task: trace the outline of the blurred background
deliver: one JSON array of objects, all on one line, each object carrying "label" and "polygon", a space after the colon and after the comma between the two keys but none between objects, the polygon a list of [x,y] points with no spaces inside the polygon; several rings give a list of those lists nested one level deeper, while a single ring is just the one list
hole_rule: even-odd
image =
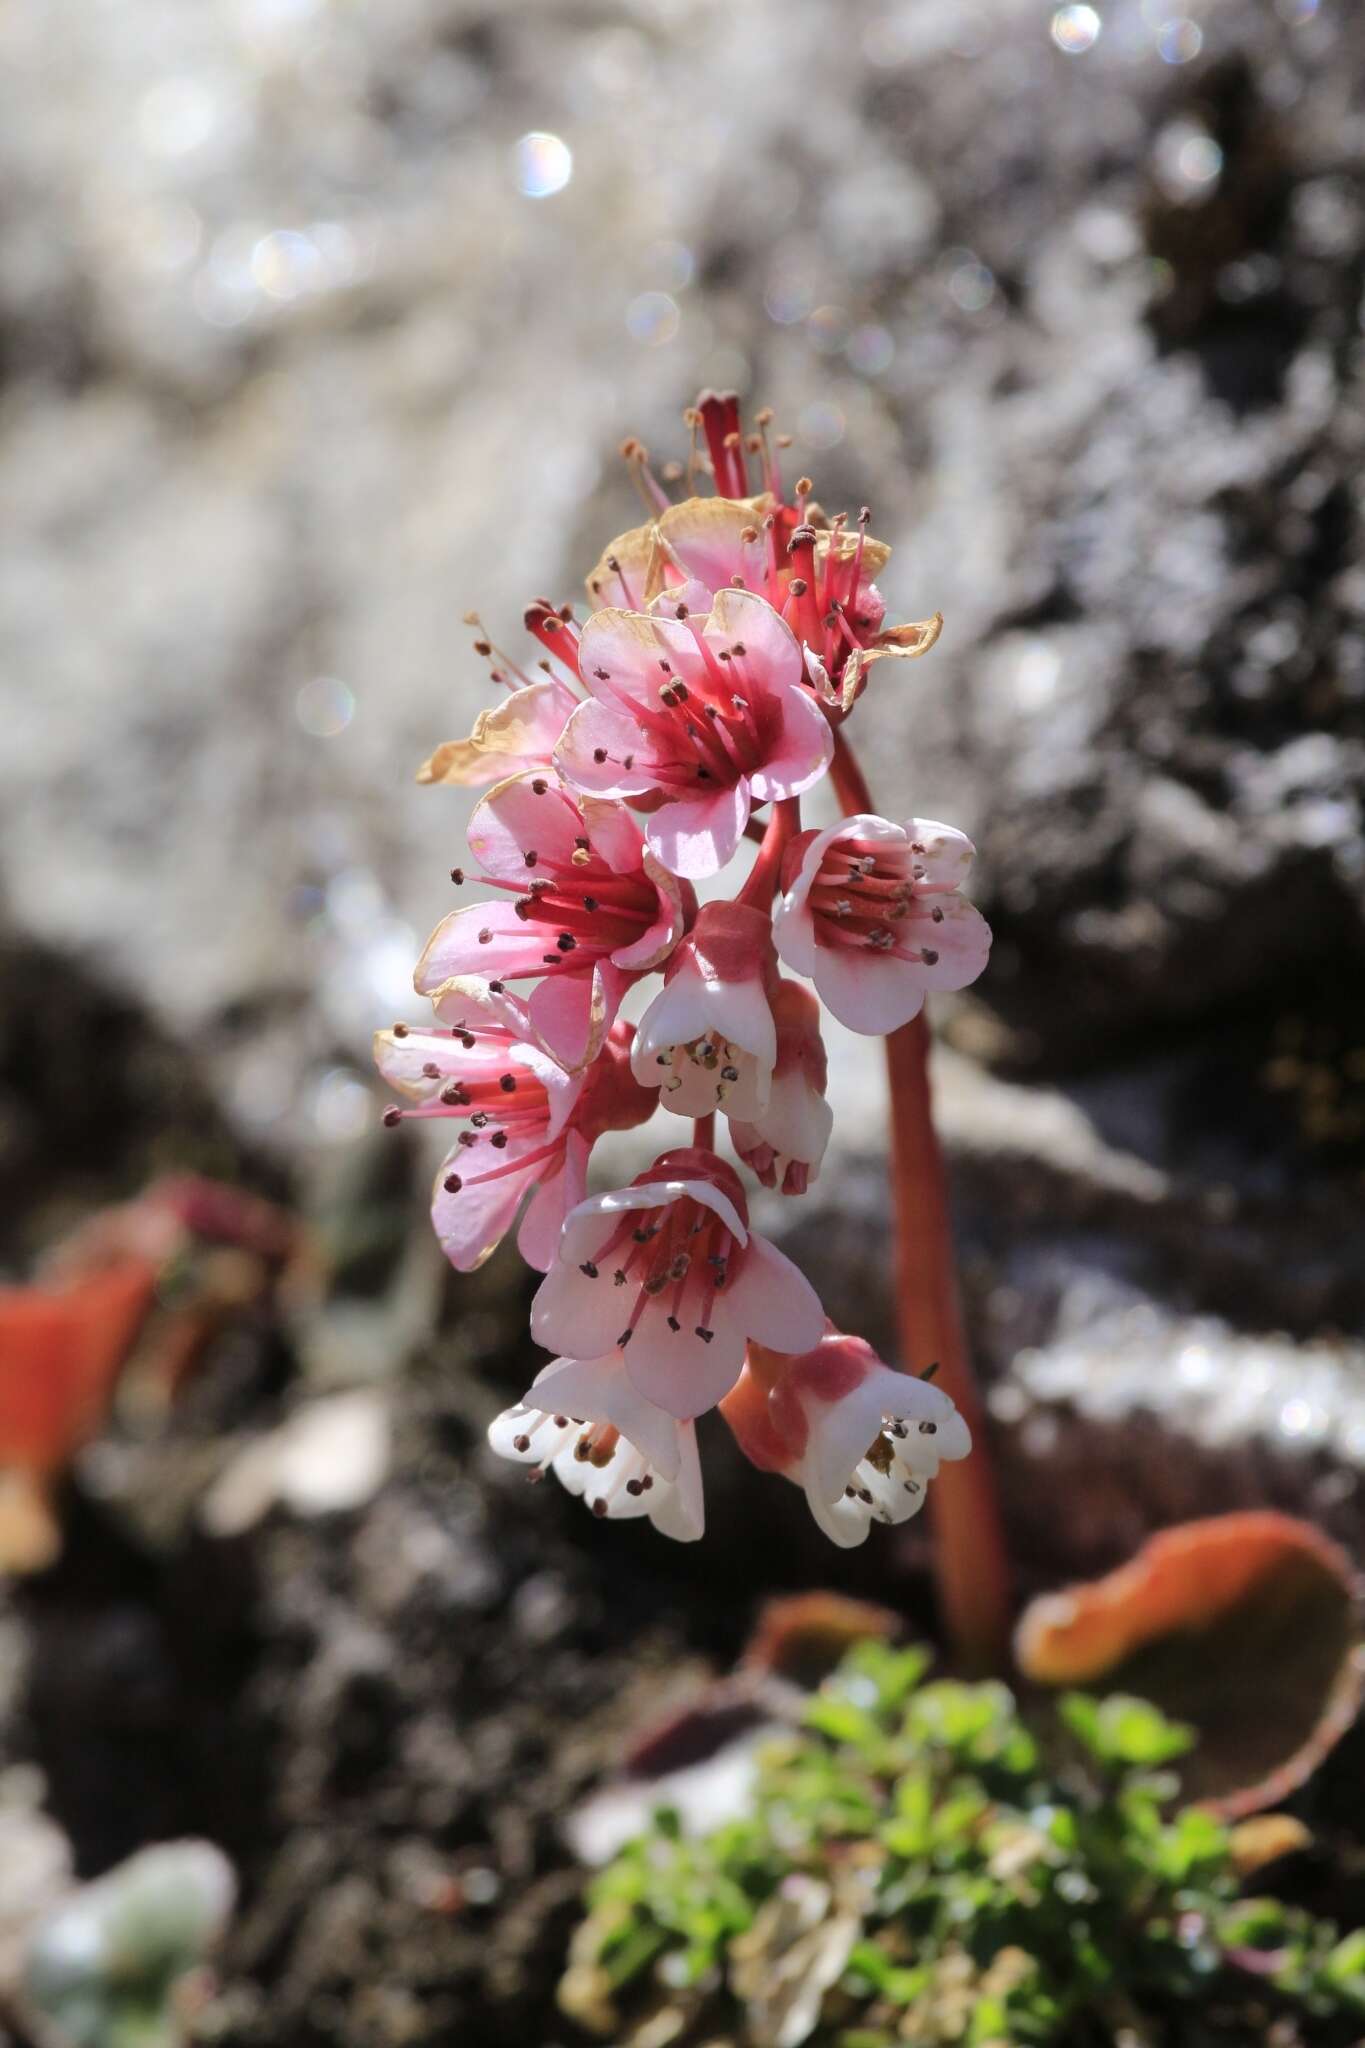
[{"label": "blurred background", "polygon": [[[112,1407],[38,1454],[51,1529],[19,1501],[0,1635],[0,1956],[19,1905],[178,1832],[217,1842],[238,1874],[211,2038],[296,2047],[555,2038],[550,2001],[578,1881],[559,1823],[644,1709],[739,1649],[765,1592],[835,1582],[929,1618],[920,1525],[849,1559],[820,1549],[794,1491],[744,1481],[717,1440],[708,1543],[680,1553],[489,1469],[481,1425],[525,1381],[525,1279],[511,1254],[457,1281],[426,1239],[423,1150],[380,1128],[369,1033],[415,1009],[410,967],[449,897],[468,804],[412,780],[435,743],[466,732],[487,691],[465,614],[514,643],[528,597],[574,598],[607,539],[639,518],[616,447],[637,432],[661,463],[687,452],[680,409],[706,384],[772,407],[826,507],[872,505],[892,617],[947,616],[934,655],[868,690],[853,731],[884,808],[951,819],[978,841],[976,896],[998,934],[987,978],[939,1015],[937,1078],[975,1347],[988,1383],[1022,1584],[1108,1567],[1154,1526],[1213,1506],[1297,1506],[1358,1547],[1365,1438],[1365,567],[1359,521],[1365,426],[1365,23],[1347,0],[749,0],[218,0],[7,0],[0,31],[0,1267],[16,1290],[99,1230],[156,1252],[150,1329]],[[839,1315],[890,1345],[878,1073],[837,1046],[835,1148],[817,1190],[778,1226]],[[0,1374],[24,1380],[25,1310],[0,1325]]]}]

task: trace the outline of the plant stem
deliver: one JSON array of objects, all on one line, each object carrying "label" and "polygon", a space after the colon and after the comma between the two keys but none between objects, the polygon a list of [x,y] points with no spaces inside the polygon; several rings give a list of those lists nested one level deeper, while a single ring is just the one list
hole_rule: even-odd
[{"label": "plant stem", "polygon": [[768,914],[779,882],[783,855],[788,842],[800,829],[800,801],[799,797],[781,800],[775,803],[752,867],[735,900]]},{"label": "plant stem", "polygon": [[716,1117],[714,1111],[705,1116],[694,1120],[693,1146],[698,1149],[714,1150]]},{"label": "plant stem", "polygon": [[[932,1117],[927,1020],[923,1013],[885,1038],[891,1114],[891,1156],[898,1325],[904,1366],[919,1371],[936,1362],[938,1383],[954,1402],[972,1432],[973,1451],[966,1460],[942,1463],[928,1498],[935,1529],[935,1567],[944,1626],[962,1664],[978,1671],[1003,1669],[1009,1657],[1010,1583],[997,1481],[988,1443],[984,1411],[968,1355],[957,1280],[945,1166]],[[832,779],[846,816],[875,810],[867,785],[840,729],[836,731]]]}]

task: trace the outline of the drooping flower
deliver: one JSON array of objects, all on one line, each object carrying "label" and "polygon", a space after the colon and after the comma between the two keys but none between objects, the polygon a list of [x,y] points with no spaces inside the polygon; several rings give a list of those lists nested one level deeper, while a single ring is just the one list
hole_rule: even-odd
[{"label": "drooping flower", "polygon": [[[586,581],[591,605],[645,610],[659,597],[688,587],[711,598],[728,586],[756,592],[780,611],[807,651],[806,678],[834,718],[844,717],[865,684],[869,664],[883,658],[927,653],[941,631],[942,617],[885,629],[885,602],[874,583],[891,550],[867,533],[870,514],[863,509],[851,533],[843,514],[830,521],[811,499],[811,480],[798,478],[792,502],[785,498],[779,464],[766,432],[772,415],[759,413],[757,434],[744,436],[735,394],[703,393],[688,419],[705,437],[718,496],[689,496],[675,505],[653,480],[639,443],[627,443],[628,456],[657,509],[648,521],[613,540]],[[756,456],[763,488],[751,495],[749,463]]]},{"label": "drooping flower", "polygon": [[644,1399],[629,1380],[621,1353],[599,1360],[557,1359],[539,1374],[526,1398],[494,1419],[487,1436],[495,1453],[531,1467],[536,1478],[550,1470],[599,1517],[628,1518],[647,1515],[661,1533],[682,1541],[698,1540],[704,1532],[703,1493],[694,1422],[675,1419]]},{"label": "drooping flower", "polygon": [[579,1203],[566,1220],[556,1260],[534,1299],[531,1333],[546,1349],[580,1360],[624,1357],[624,1371],[637,1394],[682,1421],[712,1408],[736,1380],[749,1338],[788,1350],[801,1350],[816,1341],[825,1321],[817,1296],[798,1268],[765,1239],[749,1230],[744,1190],[734,1169],[703,1148],[684,1148],[664,1153],[629,1186]]},{"label": "drooping flower", "polygon": [[828,723],[802,684],[803,658],[794,634],[764,599],[744,591],[719,591],[708,614],[696,611],[686,597],[662,600],[648,613],[609,609],[597,612],[584,625],[580,650],[581,676],[591,695],[570,717],[554,759],[565,780],[587,795],[649,804],[644,835],[655,858],[674,874],[696,880],[715,874],[729,861],[744,833],[752,804],[790,797],[810,788],[825,773],[833,750]]},{"label": "drooping flower", "polygon": [[918,1014],[927,992],[958,990],[972,982],[985,966],[990,946],[990,928],[977,909],[957,893],[975,852],[970,841],[954,828],[918,818],[901,825],[863,813],[821,832],[804,832],[788,846],[783,867],[784,894],[774,915],[774,939],[782,963],[813,980],[818,993],[835,1017],[855,1032],[878,1035],[891,1032]]},{"label": "drooping flower", "polygon": [[540,673],[533,674],[499,650],[485,636],[476,614],[466,620],[481,633],[474,650],[491,663],[491,679],[509,692],[503,700],[479,714],[468,738],[440,744],[417,772],[418,783],[483,787],[521,772],[548,769],[559,737],[581,694],[574,686],[577,673],[577,633],[568,610],[557,611],[542,599],[527,609],[524,624],[546,650],[539,662]]},{"label": "drooping flower", "polygon": [[817,1525],[841,1548],[863,1543],[872,1522],[898,1524],[918,1512],[941,1461],[963,1459],[972,1448],[968,1427],[947,1395],[928,1381],[889,1369],[863,1339],[839,1333],[830,1324],[816,1346],[800,1355],[784,1357],[759,1344],[750,1344],[742,1377],[720,1407],[745,1456],[762,1470],[778,1472],[803,1488]]},{"label": "drooping flower", "polygon": [[691,933],[679,944],[666,965],[664,985],[641,1018],[632,1049],[632,1069],[641,1085],[659,1087],[662,1104],[681,1116],[697,1118],[723,1106],[731,1116],[757,1117],[767,1103],[778,1044],[772,1004],[779,984],[769,916],[738,901],[703,904]]},{"label": "drooping flower", "polygon": [[747,1118],[729,1104],[731,1138],[742,1161],[764,1185],[792,1196],[803,1194],[818,1175],[833,1124],[833,1114],[826,1097],[827,1057],[819,1026],[820,1012],[818,1000],[802,984],[781,979],[772,998],[771,1012],[776,1028],[776,1056],[766,1105]]},{"label": "drooping flower", "polygon": [[661,964],[679,941],[696,906],[692,890],[657,862],[625,807],[572,797],[550,772],[509,777],[480,800],[470,822],[468,841],[489,885],[509,892],[512,901],[477,904],[449,914],[432,934],[413,977],[419,993],[430,994],[458,975],[481,974],[508,981],[540,977],[526,1007],[533,1033],[555,1058],[574,1071],[595,1057],[633,977]]},{"label": "drooping flower", "polygon": [[434,1177],[431,1212],[436,1235],[453,1266],[467,1272],[482,1264],[513,1224],[522,1202],[531,1195],[518,1234],[518,1249],[530,1265],[543,1272],[552,1263],[564,1217],[583,1197],[590,1144],[605,1128],[628,1128],[649,1116],[654,1100],[634,1082],[629,1065],[630,1026],[616,1026],[591,1074],[570,1075],[537,1044],[526,1006],[496,983],[469,977],[452,980],[433,997],[439,1025],[423,1028],[401,1024],[375,1035],[375,1058],[381,1074],[414,1106],[389,1108],[385,1121],[456,1119],[463,1127]]}]

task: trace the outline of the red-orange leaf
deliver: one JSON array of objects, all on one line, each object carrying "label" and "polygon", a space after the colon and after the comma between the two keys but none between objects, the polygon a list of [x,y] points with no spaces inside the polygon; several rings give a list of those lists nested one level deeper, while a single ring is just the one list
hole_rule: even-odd
[{"label": "red-orange leaf", "polygon": [[1200,1730],[1201,1742],[1181,1770],[1185,1788],[1235,1817],[1277,1802],[1305,1778],[1355,1718],[1363,1691],[1358,1583],[1350,1560],[1313,1526],[1274,1511],[1229,1514],[1182,1525],[1154,1535],[1128,1564],[1099,1580],[1039,1598],[1026,1610],[1016,1633],[1016,1656],[1023,1674],[1046,1685],[1096,1685],[1145,1697]]},{"label": "red-orange leaf", "polygon": [[132,1346],[152,1298],[158,1268],[146,1259],[130,1258],[110,1266],[59,1292],[34,1289],[0,1290],[0,1467],[20,1467],[37,1474],[55,1474],[103,1421],[119,1370]]}]

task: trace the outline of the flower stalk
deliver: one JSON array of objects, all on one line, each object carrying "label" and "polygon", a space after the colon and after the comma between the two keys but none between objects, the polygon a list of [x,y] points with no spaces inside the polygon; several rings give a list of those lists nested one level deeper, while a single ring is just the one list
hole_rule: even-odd
[{"label": "flower stalk", "polygon": [[[944,1627],[964,1669],[978,1673],[1003,1669],[1008,1662],[1011,1611],[1010,1578],[996,1475],[986,1435],[984,1410],[968,1350],[957,1278],[945,1161],[933,1120],[927,1020],[922,1012],[887,1035],[885,1042],[891,1121],[890,1155],[897,1320],[903,1358],[911,1370],[936,1364],[935,1382],[950,1398],[972,1434],[973,1456],[942,1468],[929,1505],[935,1536],[935,1572]],[[867,783],[842,730],[837,734],[831,776],[846,816],[873,810]]]},{"label": "flower stalk", "polygon": [[[510,1230],[542,1280],[530,1330],[554,1358],[489,1434],[495,1453],[557,1480],[601,1518],[646,1519],[674,1541],[701,1538],[705,1516],[695,1420],[717,1406],[752,1464],[802,1487],[817,1527],[843,1548],[919,1513],[932,1480],[944,1495],[939,1563],[945,1624],[964,1663],[991,1664],[1005,1639],[1005,1578],[994,1484],[971,1438],[980,1413],[962,1339],[942,1168],[930,1117],[922,1008],[928,992],[964,988],[987,966],[989,926],[963,893],[974,849],[950,824],[877,816],[841,730],[872,678],[929,651],[942,620],[889,625],[876,578],[890,551],[869,533],[870,511],[827,516],[806,476],[786,495],[765,412],[746,434],[736,395],[704,392],[685,416],[694,441],[684,498],[675,501],[635,438],[623,448],[646,509],[645,523],[613,540],[587,579],[588,613],[535,598],[523,618],[542,654],[523,668],[479,628],[475,648],[506,697],[428,759],[418,779],[482,789],[467,835],[478,875],[452,868],[452,884],[485,892],[448,914],[426,945],[414,979],[436,1022],[377,1034],[379,1067],[401,1097],[384,1121],[440,1122],[451,1141],[433,1188],[431,1220],[452,1264],[471,1271]],[[833,1329],[800,1269],[750,1225],[743,1169],[764,1187],[798,1200],[818,1177],[833,1127],[823,1011],[865,1037],[886,1037],[892,1082],[899,1293],[907,1368],[938,1362],[939,1385],[885,1365],[857,1335]],[[591,1193],[591,1150],[602,1134],[646,1122],[657,1110],[675,1133],[628,1187]],[[845,811],[836,826],[802,830],[800,797],[830,774]],[[745,838],[759,848],[737,888],[722,879]],[[696,494],[691,479],[709,465],[716,494]],[[632,1025],[621,1007],[637,991],[648,997]]]}]

